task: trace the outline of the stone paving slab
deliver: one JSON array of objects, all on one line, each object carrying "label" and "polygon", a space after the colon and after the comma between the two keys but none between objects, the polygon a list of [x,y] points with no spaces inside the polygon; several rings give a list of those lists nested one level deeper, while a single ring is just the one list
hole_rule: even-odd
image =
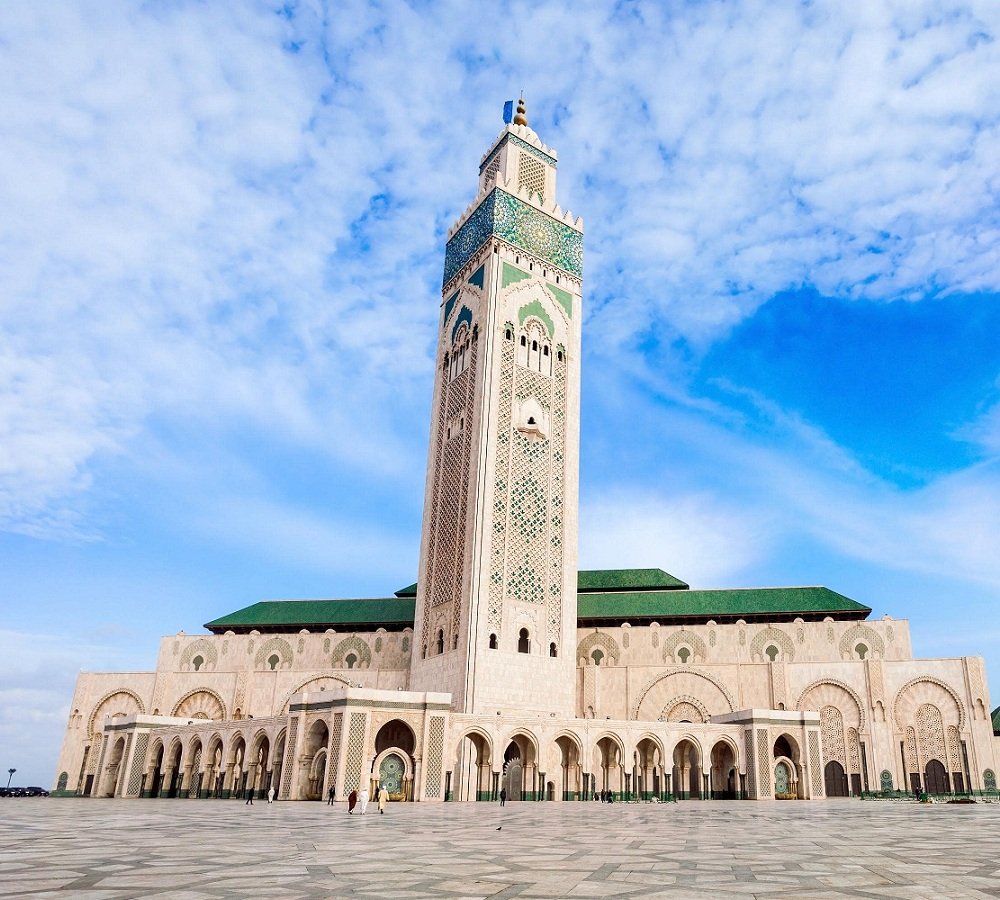
[{"label": "stone paving slab", "polygon": [[391,804],[385,816],[348,816],[343,805],[285,803],[245,805],[237,801],[146,800],[132,801],[0,799],[0,897],[11,898],[214,900],[243,897],[484,898],[732,898],[736,900],[826,900],[830,898],[1000,898],[1000,804],[957,806],[834,801],[811,803],[689,802],[669,806],[579,803],[442,804]]}]

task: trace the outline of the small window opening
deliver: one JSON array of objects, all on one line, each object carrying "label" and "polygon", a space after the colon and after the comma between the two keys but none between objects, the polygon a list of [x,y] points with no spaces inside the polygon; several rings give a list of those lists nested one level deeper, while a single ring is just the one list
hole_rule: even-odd
[{"label": "small window opening", "polygon": [[458,634],[456,633],[453,638],[453,649],[457,649],[458,647]]},{"label": "small window opening", "polygon": [[538,348],[538,344],[536,340],[533,340],[532,343],[531,347],[532,351],[537,351]]},{"label": "small window opening", "polygon": [[444,652],[444,633],[442,629],[439,629],[437,637],[437,650],[438,656]]},{"label": "small window opening", "polygon": [[526,338],[523,334],[520,338],[520,344],[523,348],[527,346]]},{"label": "small window opening", "polygon": [[560,282],[560,276],[557,274],[555,278],[557,284],[561,283]]},{"label": "small window opening", "polygon": [[860,642],[855,649],[860,659],[864,660],[868,652],[867,646]]},{"label": "small window opening", "polygon": [[543,355],[548,356],[549,356],[549,346],[544,344],[543,349]]},{"label": "small window opening", "polygon": [[199,671],[204,662],[203,656],[198,655],[193,658],[192,663],[195,671]]},{"label": "small window opening", "polygon": [[549,656],[553,658],[557,658],[557,649],[556,644],[552,641],[549,648]]},{"label": "small window opening", "polygon": [[533,425],[537,424],[534,417],[533,416],[529,416],[527,422],[528,425]]},{"label": "small window opening", "polygon": [[267,660],[268,664],[270,670],[276,670],[280,660],[276,654],[272,654]]},{"label": "small window opening", "polygon": [[422,651],[422,659],[426,659],[427,653],[427,646],[423,644]]},{"label": "small window opening", "polygon": [[690,649],[683,647],[678,650],[677,654],[682,664],[686,664],[690,656]]},{"label": "small window opening", "polygon": [[773,645],[771,645],[766,648],[765,652],[770,661],[773,662],[775,661],[778,655],[779,651],[777,647]]},{"label": "small window opening", "polygon": [[596,649],[592,652],[591,657],[594,662],[595,666],[600,666],[602,661],[604,658],[604,653],[600,649]]},{"label": "small window opening", "polygon": [[563,362],[563,353],[561,350],[557,351],[557,358],[559,362]]},{"label": "small window opening", "polygon": [[348,669],[353,669],[359,658],[353,653],[349,653],[345,659],[346,664]]},{"label": "small window opening", "polygon": [[519,264],[519,255],[516,255],[515,258],[515,264]]},{"label": "small window opening", "polygon": [[489,649],[498,649],[498,643],[497,636],[495,633],[489,635]]},{"label": "small window opening", "polygon": [[529,653],[530,649],[529,633],[527,628],[522,628],[519,633],[518,648],[518,653]]},{"label": "small window opening", "polygon": [[505,339],[507,340],[511,340],[512,338],[512,332],[510,329],[506,329],[505,332]]}]

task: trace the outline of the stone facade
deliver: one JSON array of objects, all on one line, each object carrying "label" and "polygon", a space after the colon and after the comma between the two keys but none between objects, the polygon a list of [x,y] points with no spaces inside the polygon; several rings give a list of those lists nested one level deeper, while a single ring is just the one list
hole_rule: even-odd
[{"label": "stone facade", "polygon": [[211,634],[164,637],[154,673],[81,673],[56,774],[56,793],[97,797],[231,797],[273,789],[280,799],[317,799],[381,782],[400,801],[493,800],[504,789],[511,800],[580,800],[606,790],[625,797],[812,799],[877,790],[996,791],[997,748],[981,658],[914,659],[906,620],[868,621],[866,607],[821,588],[697,592],[659,570],[578,574],[576,557],[583,226],[555,203],[557,154],[534,135],[521,108],[481,159],[478,195],[449,233],[440,314],[418,584],[388,600],[287,602],[263,617],[255,606],[208,624]]}]

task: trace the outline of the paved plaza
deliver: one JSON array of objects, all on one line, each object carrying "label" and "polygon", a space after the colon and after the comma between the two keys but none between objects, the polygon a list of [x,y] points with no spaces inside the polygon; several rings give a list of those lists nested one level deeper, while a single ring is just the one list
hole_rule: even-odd
[{"label": "paved plaza", "polygon": [[662,897],[827,898],[838,897],[1000,897],[1000,804],[934,805],[849,800],[808,803],[701,802],[607,806],[594,803],[431,804],[390,805],[385,815],[349,816],[344,805],[218,801],[144,800],[125,802],[41,799],[0,801],[0,895],[6,897],[138,898],[331,897]]}]

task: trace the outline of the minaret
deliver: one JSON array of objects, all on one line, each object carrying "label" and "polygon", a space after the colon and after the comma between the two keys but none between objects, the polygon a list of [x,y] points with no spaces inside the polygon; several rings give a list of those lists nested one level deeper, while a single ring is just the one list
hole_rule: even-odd
[{"label": "minaret", "polygon": [[583,223],[555,203],[557,156],[529,127],[523,97],[512,122],[504,127],[480,162],[478,194],[449,232],[444,270],[410,682],[411,690],[450,691],[456,712],[573,715],[575,711],[575,665],[581,292]]}]

